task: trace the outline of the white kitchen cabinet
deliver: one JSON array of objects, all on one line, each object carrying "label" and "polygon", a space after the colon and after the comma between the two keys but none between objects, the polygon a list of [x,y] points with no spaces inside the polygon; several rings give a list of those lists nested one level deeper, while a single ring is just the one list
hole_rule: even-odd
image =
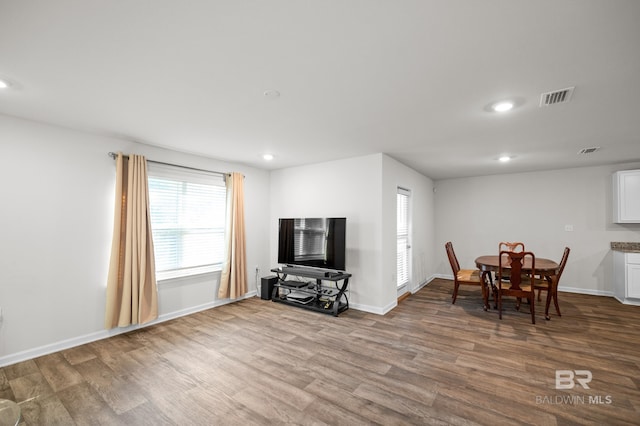
[{"label": "white kitchen cabinet", "polygon": [[619,171],[613,174],[613,223],[640,223],[640,170],[626,170],[624,171]]},{"label": "white kitchen cabinet", "polygon": [[[630,263],[627,260],[627,296],[633,298],[640,299],[640,262],[636,263]],[[640,256],[640,254],[637,255]]]},{"label": "white kitchen cabinet", "polygon": [[640,305],[640,253],[632,252],[614,251],[614,291],[616,299],[623,303],[627,304]]}]

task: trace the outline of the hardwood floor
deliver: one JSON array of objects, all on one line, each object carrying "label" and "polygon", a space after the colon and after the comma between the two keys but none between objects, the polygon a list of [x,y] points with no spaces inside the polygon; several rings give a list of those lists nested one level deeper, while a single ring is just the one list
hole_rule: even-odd
[{"label": "hardwood floor", "polygon": [[[506,302],[501,322],[495,310],[484,312],[479,289],[462,287],[456,305],[450,305],[452,281],[437,279],[383,317],[350,309],[337,318],[253,298],[0,369],[0,397],[17,401],[23,410],[23,424],[185,425],[312,424],[348,425],[449,424],[638,424],[640,417],[640,308],[623,305],[611,298],[562,293],[559,298],[563,316],[558,318],[552,308],[551,321],[544,321],[543,303],[537,305],[537,325],[532,325],[527,305],[519,312]],[[593,377],[586,390],[576,380],[574,389],[556,390],[556,370],[589,370]]]}]

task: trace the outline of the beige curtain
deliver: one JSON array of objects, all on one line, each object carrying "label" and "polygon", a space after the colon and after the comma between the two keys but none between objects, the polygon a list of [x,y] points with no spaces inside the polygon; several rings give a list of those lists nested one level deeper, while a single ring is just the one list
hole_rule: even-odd
[{"label": "beige curtain", "polygon": [[235,299],[242,296],[247,293],[246,251],[245,244],[244,199],[244,175],[234,172],[227,176],[226,180],[227,194],[227,203],[225,238],[226,257],[223,266],[218,297]]},{"label": "beige curtain", "polygon": [[158,317],[157,290],[154,255],[149,210],[147,172],[146,159],[142,156],[130,155],[128,159],[119,152],[116,161],[116,199],[111,257],[108,278],[105,323],[107,329],[152,321]]}]

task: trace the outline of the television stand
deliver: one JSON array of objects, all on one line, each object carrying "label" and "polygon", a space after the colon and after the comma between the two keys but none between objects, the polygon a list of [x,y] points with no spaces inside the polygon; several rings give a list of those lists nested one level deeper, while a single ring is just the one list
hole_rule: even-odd
[{"label": "television stand", "polygon": [[[347,295],[348,283],[351,274],[340,272],[326,272],[307,268],[284,267],[271,269],[277,276],[278,280],[274,287],[271,299],[276,302],[336,316],[350,308]],[[286,280],[289,275],[296,277],[313,279],[312,281]]]}]

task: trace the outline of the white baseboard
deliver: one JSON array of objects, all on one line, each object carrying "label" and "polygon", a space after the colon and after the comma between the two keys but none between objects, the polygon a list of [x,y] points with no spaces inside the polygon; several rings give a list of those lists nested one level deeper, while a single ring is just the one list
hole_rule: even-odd
[{"label": "white baseboard", "polygon": [[[350,308],[362,311],[379,315],[384,315],[394,309],[398,305],[397,300],[393,302],[382,308],[366,305],[350,303]],[[436,278],[440,278],[440,276],[433,275],[425,281],[417,286],[418,287],[409,291],[413,294],[417,292],[427,285]]]},{"label": "white baseboard", "polygon": [[626,305],[639,306],[640,306],[640,300],[638,300],[622,298],[619,297],[614,295],[613,297],[619,302]]},{"label": "white baseboard", "polygon": [[349,302],[349,308],[361,311],[375,314],[380,315],[384,315],[390,311],[397,306],[397,299],[384,307],[379,307],[361,304]]},{"label": "white baseboard", "polygon": [[[187,315],[235,302],[238,300],[223,299],[165,314],[160,315],[156,320],[142,325],[135,325],[107,330],[103,330],[72,338],[0,357],[0,367],[3,367],[63,350],[89,343],[150,326]],[[244,295],[241,300],[256,296],[257,292],[254,290]]]},{"label": "white baseboard", "polygon": [[559,286],[557,291],[563,292],[567,292],[574,293],[591,295],[600,296],[611,297],[615,299],[622,304],[636,306],[640,306],[640,300],[637,300],[625,298],[621,298],[616,295],[612,291],[596,290],[578,288],[570,287]]},{"label": "white baseboard", "polygon": [[[438,275],[432,275],[423,282],[416,287],[412,292],[413,293],[415,293],[419,291],[423,288],[431,283],[434,279],[439,278],[443,278],[442,276]],[[449,279],[453,279],[452,277]]]},{"label": "white baseboard", "polygon": [[452,274],[435,274],[431,277],[430,281],[437,278],[444,279],[453,280],[454,278]]},{"label": "white baseboard", "polygon": [[[74,347],[146,327],[191,314],[235,302],[237,300],[224,299],[160,315],[155,321],[145,324],[99,331],[30,349],[0,357],[0,367],[6,366]],[[640,305],[640,301],[620,300],[610,291],[595,290],[561,286],[557,290],[564,292],[613,297],[622,303],[633,305]],[[350,308],[379,315],[385,315],[397,306],[397,301],[393,301],[386,306],[380,307],[354,303],[350,303]],[[416,288],[413,293],[417,292],[437,278],[453,280],[453,276],[444,274],[434,274]],[[257,296],[257,290],[248,293],[240,300]]]},{"label": "white baseboard", "polygon": [[[591,295],[610,297],[616,297],[612,291],[598,290],[588,289],[573,287],[563,286],[559,286],[557,291],[564,292]],[[430,281],[435,278],[439,278],[444,279],[453,280],[453,275],[439,274],[434,274],[430,280]],[[627,305],[629,302],[627,299]]]},{"label": "white baseboard", "polygon": [[614,293],[610,291],[598,290],[588,289],[572,287],[562,286],[558,286],[558,291],[563,292],[575,293],[580,294],[594,295],[599,296],[614,297]]}]

